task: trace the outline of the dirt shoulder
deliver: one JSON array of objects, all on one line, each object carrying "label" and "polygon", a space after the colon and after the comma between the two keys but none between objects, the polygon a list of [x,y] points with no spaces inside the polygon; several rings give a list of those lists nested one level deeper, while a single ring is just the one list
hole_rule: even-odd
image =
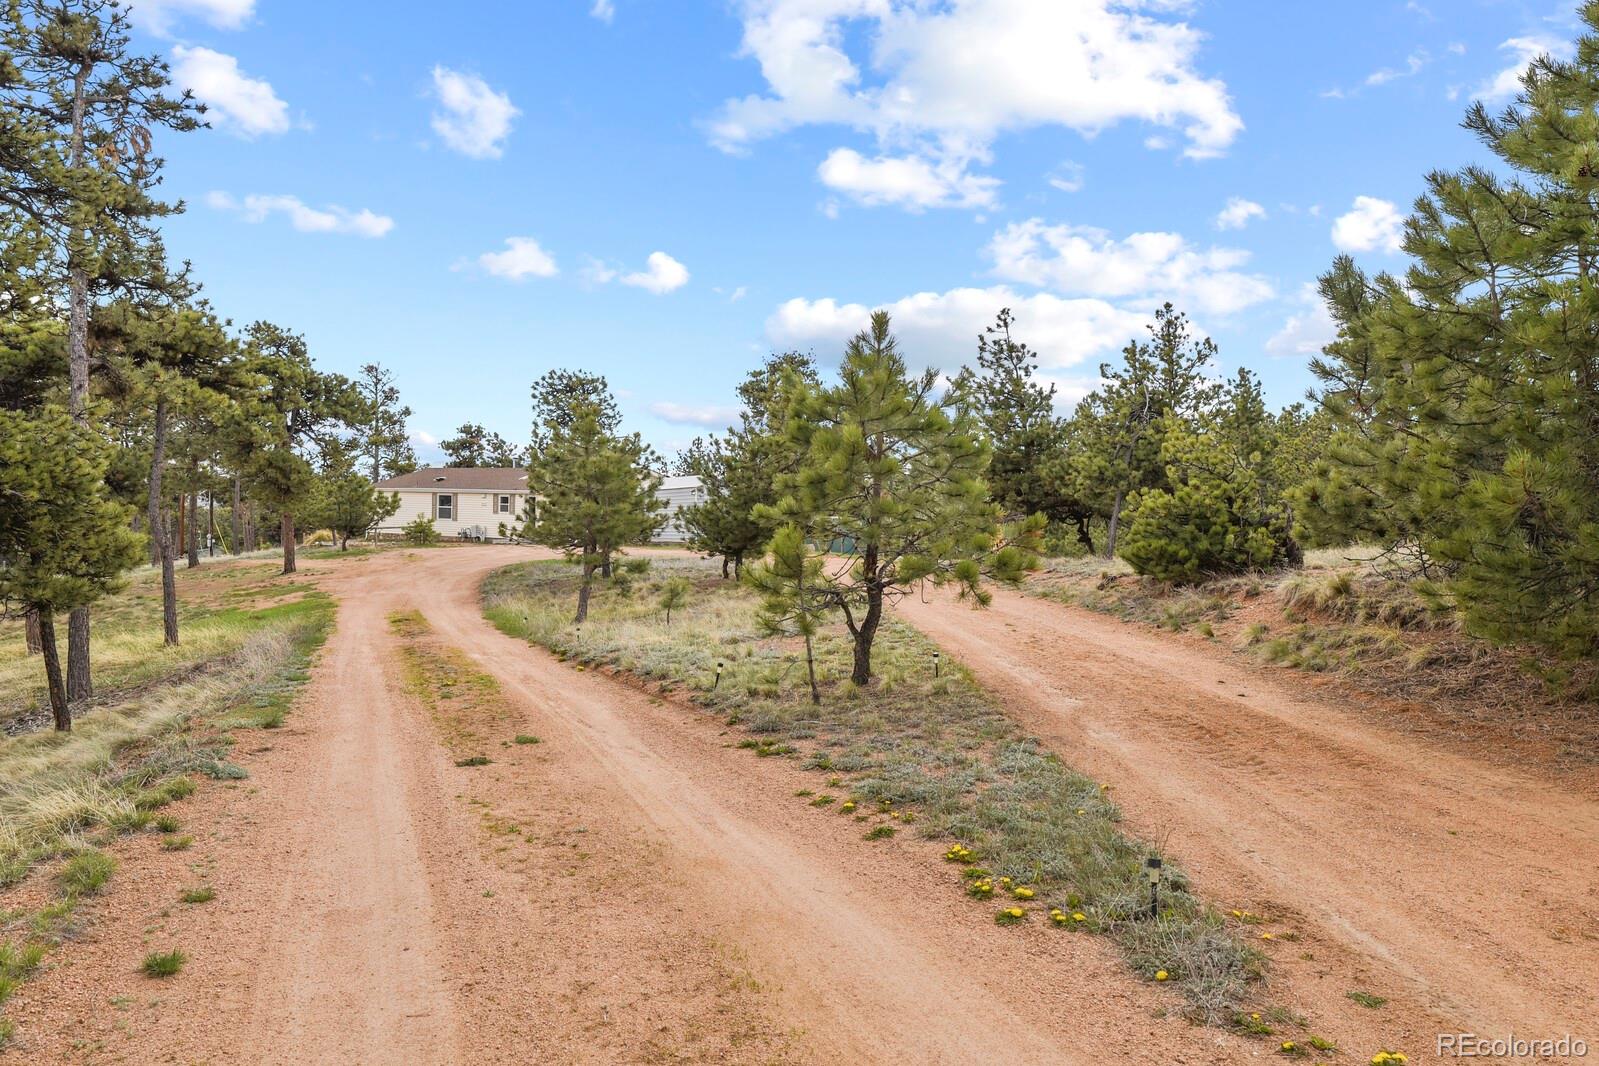
[{"label": "dirt shoulder", "polygon": [[[1430,1047],[1437,1031],[1580,1033],[1595,1017],[1589,970],[1599,938],[1599,909],[1590,872],[1599,866],[1599,802],[1548,784],[1548,778],[1386,727],[1356,706],[1314,690],[1302,677],[1247,665],[1213,647],[1129,626],[1084,610],[1001,591],[990,610],[977,612],[944,596],[902,605],[903,615],[961,658],[1017,719],[1075,766],[1109,781],[1135,832],[1160,840],[1193,872],[1203,895],[1268,917],[1275,994],[1343,1037],[1387,1038],[1386,1046]],[[1345,998],[1352,989],[1387,997],[1387,1007],[1365,1013]]]}]

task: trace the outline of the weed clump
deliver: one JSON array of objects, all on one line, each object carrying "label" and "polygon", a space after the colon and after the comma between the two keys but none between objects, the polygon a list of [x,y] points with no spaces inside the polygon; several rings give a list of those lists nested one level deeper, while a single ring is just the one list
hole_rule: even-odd
[{"label": "weed clump", "polygon": [[162,978],[176,975],[187,962],[187,956],[180,948],[163,953],[152,953],[146,956],[141,965],[140,969],[147,977]]}]

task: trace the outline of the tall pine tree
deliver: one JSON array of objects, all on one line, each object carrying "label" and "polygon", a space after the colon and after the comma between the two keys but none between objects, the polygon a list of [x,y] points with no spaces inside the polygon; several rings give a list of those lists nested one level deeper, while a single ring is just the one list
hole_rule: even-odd
[{"label": "tall pine tree", "polygon": [[1315,365],[1335,428],[1327,459],[1302,495],[1301,520],[1322,541],[1378,536],[1435,580],[1430,587],[1457,606],[1471,631],[1502,641],[1534,641],[1576,656],[1599,653],[1599,345],[1599,85],[1599,2],[1589,2],[1580,13],[1586,29],[1570,62],[1543,57],[1529,65],[1518,100],[1497,115],[1475,104],[1464,123],[1502,165],[1431,173],[1406,227],[1404,246],[1413,261],[1403,280],[1385,274],[1370,280],[1343,259],[1321,281],[1339,327],[1339,339]]}]

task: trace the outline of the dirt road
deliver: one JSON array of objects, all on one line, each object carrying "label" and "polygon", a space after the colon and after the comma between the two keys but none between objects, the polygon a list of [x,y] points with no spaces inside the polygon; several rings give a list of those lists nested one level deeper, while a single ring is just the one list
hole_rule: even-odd
[{"label": "dirt road", "polygon": [[[811,808],[794,791],[819,785],[816,772],[751,757],[716,718],[595,673],[582,673],[489,628],[480,616],[476,585],[491,568],[535,556],[528,548],[465,548],[379,556],[345,565],[321,582],[339,600],[338,627],[286,729],[252,736],[238,754],[253,776],[243,787],[207,786],[181,813],[198,838],[192,852],[178,858],[138,839],[83,940],[27,988],[22,1061],[229,1063],[817,1062],[948,1063],[987,1059],[1042,1063],[1241,1062],[1259,1046],[1178,1020],[1178,997],[1135,980],[1104,941],[1032,927],[1005,931],[960,895],[938,845],[906,838],[867,843],[852,820]],[[419,609],[441,647],[456,646],[501,683],[507,717],[485,725],[505,733],[487,766],[459,768],[426,709],[404,690],[389,614]],[[135,972],[145,951],[179,944],[192,959],[179,977],[156,986]],[[198,908],[172,905],[178,889],[198,879],[217,887],[217,900]],[[510,745],[513,733],[537,734],[539,745]]]},{"label": "dirt road", "polygon": [[[908,836],[868,843],[851,820],[813,809],[794,792],[819,785],[817,772],[749,755],[716,717],[597,673],[579,671],[486,625],[476,587],[489,570],[539,553],[504,546],[386,554],[340,565],[321,580],[339,601],[338,628],[285,730],[247,735],[237,754],[251,780],[207,787],[181,806],[193,852],[166,853],[144,835],[127,839],[116,883],[83,935],[20,994],[23,1040],[0,1060],[207,1063],[840,1062],[1223,1063],[1257,1060],[1271,1045],[1186,1024],[1176,995],[1133,978],[1105,941],[1034,926],[1003,930],[959,893],[938,845]],[[1247,672],[1219,655],[1047,604],[1004,595],[983,615],[943,603],[908,611],[997,690],[1009,711],[1083,768],[1112,783],[1136,831],[1164,839],[1214,899],[1270,916],[1275,1000],[1284,998],[1357,1055],[1379,1045],[1425,1050],[1435,1030],[1455,1024],[1549,1031],[1592,1027],[1594,804],[1379,731],[1352,710],[1287,690],[1295,679]],[[500,684],[495,712],[472,727],[489,740],[490,765],[459,767],[450,728],[406,689],[391,613],[419,610],[438,649],[456,649]],[[192,960],[179,976],[156,986],[135,972],[146,951],[181,945]],[[218,889],[212,904],[174,906],[178,889],[201,882]],[[1353,1006],[1343,994],[1357,988],[1392,998],[1380,1012]]]},{"label": "dirt road", "polygon": [[1432,1044],[1425,1023],[1490,1033],[1599,1035],[1599,887],[1599,801],[1552,786],[1549,777],[1509,770],[1468,750],[1443,750],[1386,728],[1351,703],[1313,693],[1304,675],[1247,666],[1214,646],[1137,628],[1103,616],[1015,593],[999,592],[990,611],[976,612],[945,597],[902,605],[903,615],[961,658],[1027,728],[1082,770],[1112,783],[1136,833],[1165,843],[1197,877],[1203,895],[1268,915],[1298,940],[1268,947],[1291,995],[1318,1018],[1345,1011],[1352,979],[1408,1008],[1416,1038]]}]

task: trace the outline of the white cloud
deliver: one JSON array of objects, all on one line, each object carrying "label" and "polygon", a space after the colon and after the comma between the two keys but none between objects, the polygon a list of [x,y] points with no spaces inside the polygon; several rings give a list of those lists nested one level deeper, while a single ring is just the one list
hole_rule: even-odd
[{"label": "white cloud", "polygon": [[172,48],[172,80],[179,87],[191,91],[208,109],[208,117],[218,125],[247,138],[286,132],[291,125],[287,104],[277,96],[273,88],[267,81],[249,77],[242,72],[236,58],[207,48],[178,45]]},{"label": "white cloud", "polygon": [[1266,341],[1265,350],[1270,355],[1279,357],[1316,355],[1337,337],[1337,325],[1315,285],[1307,282],[1302,288],[1297,298],[1303,309],[1290,315],[1280,330]]},{"label": "white cloud", "polygon": [[614,20],[615,8],[613,0],[595,0],[590,10],[591,16],[603,22],[610,23]]},{"label": "white cloud", "polygon": [[1121,240],[1096,227],[1046,224],[1037,218],[1010,225],[995,234],[987,249],[998,277],[1054,290],[1063,294],[1154,303],[1169,300],[1201,313],[1228,315],[1273,297],[1273,287],[1264,277],[1240,272],[1251,256],[1245,250],[1215,247],[1203,249],[1191,245],[1179,234],[1163,232],[1134,233]]},{"label": "white cloud", "polygon": [[1225,230],[1243,229],[1252,220],[1257,218],[1264,219],[1267,214],[1262,204],[1238,197],[1231,197],[1227,202],[1224,208],[1216,217],[1215,224],[1218,229]]},{"label": "white cloud", "polygon": [[657,294],[669,293],[685,285],[691,277],[684,265],[665,252],[655,251],[648,256],[645,270],[636,272],[624,273],[597,260],[592,260],[584,271],[584,276],[593,283],[603,284],[616,280],[623,284],[644,289]]},{"label": "white cloud", "polygon": [[536,239],[529,237],[510,237],[505,240],[506,247],[503,251],[483,253],[476,261],[481,268],[491,275],[518,281],[530,276],[546,278],[555,276],[559,272],[555,260],[541,247]]},{"label": "white cloud", "polygon": [[254,13],[254,0],[134,0],[129,7],[135,21],[145,29],[162,36],[169,36],[176,22],[186,17],[196,17],[219,29],[241,29]]},{"label": "white cloud", "polygon": [[[1159,20],[1137,10],[1171,11],[1186,5],[1160,0],[1138,4],[1108,0],[959,0],[935,5],[868,0],[742,0],[743,52],[758,61],[771,92],[728,101],[710,128],[714,142],[730,150],[799,124],[840,123],[867,130],[885,139],[926,136],[973,145],[986,144],[1002,131],[1060,124],[1091,135],[1129,118],[1181,131],[1192,157],[1222,153],[1243,127],[1221,81],[1200,76],[1193,67],[1204,35],[1185,23]],[[846,36],[871,40],[870,72],[864,72],[846,50]]]},{"label": "white cloud", "polygon": [[1404,220],[1394,203],[1370,196],[1357,196],[1350,211],[1335,219],[1331,234],[1334,245],[1343,251],[1370,251],[1379,250],[1390,253],[1399,252],[1402,247]]},{"label": "white cloud", "polygon": [[867,206],[896,205],[915,212],[930,207],[992,207],[999,179],[967,173],[968,160],[948,157],[933,161],[918,155],[865,157],[850,148],[838,148],[831,152],[818,168],[818,175],[823,184]]},{"label": "white cloud", "polygon": [[1404,66],[1400,68],[1388,67],[1379,69],[1369,74],[1363,83],[1367,86],[1377,87],[1399,79],[1411,77],[1419,73],[1431,60],[1429,52],[1424,49],[1420,49],[1407,57]]},{"label": "white cloud", "polygon": [[[950,369],[974,360],[977,336],[992,323],[1000,308],[1010,307],[1017,318],[1017,335],[1038,353],[1041,367],[1057,370],[1086,364],[1144,334],[1149,314],[1128,310],[1099,299],[1066,299],[1047,293],[1023,294],[1001,285],[985,288],[960,288],[941,293],[921,292],[879,307],[889,312],[907,359],[916,365]],[[841,303],[832,298],[812,299],[794,298],[778,306],[765,322],[768,341],[780,348],[814,348],[823,360],[835,360],[850,337],[867,326],[872,308],[860,303]]]},{"label": "white cloud", "polygon": [[738,421],[740,413],[739,407],[718,405],[688,405],[666,401],[649,403],[648,411],[670,424],[693,425],[716,429],[724,428]]},{"label": "white cloud", "polygon": [[365,209],[354,211],[333,204],[319,209],[310,207],[297,197],[285,194],[275,195],[250,194],[240,200],[225,192],[214,191],[205,195],[206,202],[212,209],[239,213],[247,222],[260,223],[273,214],[283,214],[295,229],[302,232],[347,234],[371,239],[382,238],[394,227],[394,219]]},{"label": "white cloud", "polygon": [[[1221,80],[1202,76],[1194,67],[1204,35],[1185,23],[1153,17],[1187,8],[1185,0],[954,0],[938,4],[889,0],[740,0],[744,54],[758,61],[768,91],[727,101],[707,126],[712,143],[734,153],[781,131],[812,124],[844,125],[875,136],[883,162],[917,160],[922,170],[943,176],[938,203],[987,202],[992,192],[974,195],[969,166],[988,161],[989,148],[999,134],[1042,126],[1065,126],[1090,137],[1125,120],[1141,121],[1172,131],[1186,141],[1185,155],[1201,159],[1223,153],[1244,127]],[[929,196],[924,173],[915,183],[921,195],[879,196],[870,202],[924,208]]]},{"label": "white cloud", "polygon": [[431,434],[421,429],[411,431],[410,440],[415,443],[430,447],[438,444],[438,438]]},{"label": "white cloud", "polygon": [[442,66],[435,66],[432,72],[435,94],[442,110],[433,112],[431,123],[433,129],[449,147],[472,158],[483,159],[499,158],[503,152],[503,143],[511,131],[512,122],[520,113],[506,94],[495,91],[480,77],[451,70]]},{"label": "white cloud", "polygon": [[1082,164],[1071,161],[1063,161],[1047,176],[1048,184],[1061,191],[1070,193],[1079,191],[1084,187],[1086,179],[1086,169]]},{"label": "white cloud", "polygon": [[1546,54],[1559,58],[1568,58],[1574,53],[1570,41],[1549,36],[1535,35],[1508,39],[1498,47],[1512,56],[1512,62],[1476,89],[1472,95],[1486,103],[1497,103],[1511,100],[1522,91],[1522,77],[1531,63],[1539,57]]}]

